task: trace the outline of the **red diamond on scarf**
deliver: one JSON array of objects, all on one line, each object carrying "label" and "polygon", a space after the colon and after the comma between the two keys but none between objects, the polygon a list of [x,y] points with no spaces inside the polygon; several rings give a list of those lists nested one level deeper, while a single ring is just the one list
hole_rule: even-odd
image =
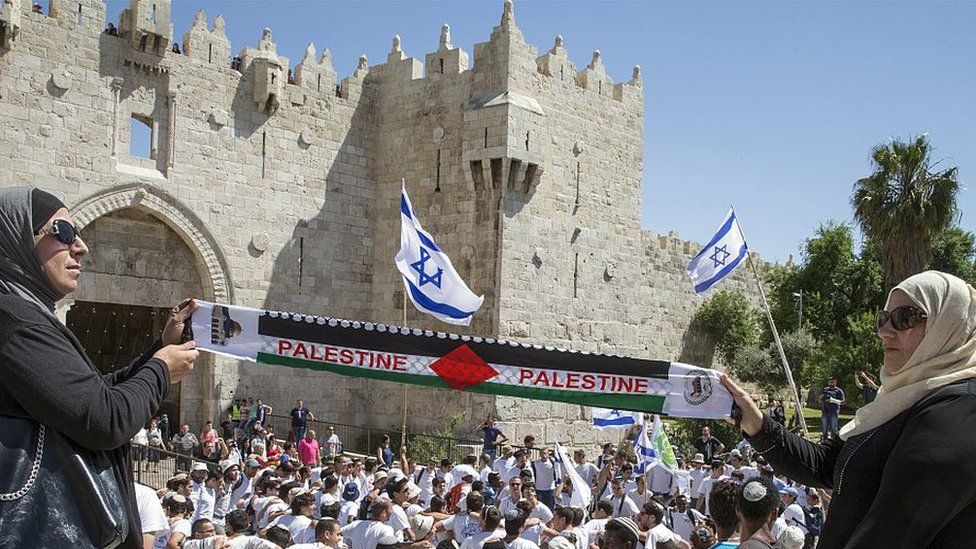
[{"label": "red diamond on scarf", "polygon": [[464,390],[497,376],[498,372],[483,360],[472,350],[466,345],[462,345],[434,362],[430,365],[430,369],[447,382],[450,387],[456,390]]}]

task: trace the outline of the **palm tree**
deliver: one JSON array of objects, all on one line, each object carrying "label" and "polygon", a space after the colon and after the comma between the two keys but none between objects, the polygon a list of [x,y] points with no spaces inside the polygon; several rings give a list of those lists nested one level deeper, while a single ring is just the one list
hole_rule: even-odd
[{"label": "palm tree", "polygon": [[932,148],[924,135],[910,142],[895,140],[887,145],[877,145],[871,153],[875,170],[870,176],[857,180],[852,198],[855,219],[868,240],[879,245],[886,288],[891,288],[905,278],[924,270],[932,259],[932,240],[952,224],[956,215],[956,196],[959,186],[956,166],[940,172],[933,172],[930,156]]}]

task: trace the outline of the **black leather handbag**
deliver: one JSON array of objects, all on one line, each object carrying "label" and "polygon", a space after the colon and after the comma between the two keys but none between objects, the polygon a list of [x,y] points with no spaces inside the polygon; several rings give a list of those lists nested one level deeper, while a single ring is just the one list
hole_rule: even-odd
[{"label": "black leather handbag", "polygon": [[127,507],[110,460],[104,452],[78,447],[61,434],[30,419],[0,417],[0,548],[50,549],[92,547],[109,549],[116,547],[124,541],[128,533]]}]

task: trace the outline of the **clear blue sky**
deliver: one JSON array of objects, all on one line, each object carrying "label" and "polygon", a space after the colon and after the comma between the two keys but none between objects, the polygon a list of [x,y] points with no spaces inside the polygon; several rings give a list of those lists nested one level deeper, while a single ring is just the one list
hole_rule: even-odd
[{"label": "clear blue sky", "polygon": [[[641,64],[645,80],[645,143],[643,228],[660,232],[676,229],[682,238],[706,242],[731,204],[735,204],[751,247],[767,259],[783,261],[825,220],[851,221],[849,199],[854,181],[870,172],[869,149],[893,136],[907,137],[927,131],[944,166],[958,166],[962,183],[976,186],[976,3],[843,2],[789,3],[755,2],[548,2],[515,0],[516,21],[530,43],[545,52],[560,33],[577,68],[587,65],[594,49],[600,49],[612,79],[629,80],[633,64]],[[212,18],[223,13],[234,53],[257,42],[265,25],[271,28],[280,53],[297,65],[309,40],[330,49],[340,79],[352,73],[359,55],[366,52],[372,65],[384,61],[394,34],[400,34],[406,54],[420,59],[437,47],[441,23],[452,25],[452,41],[471,54],[474,43],[486,41],[502,10],[502,0],[451,2],[175,1],[173,7],[174,32],[180,42],[200,7]],[[976,230],[976,199],[968,188],[960,193],[961,226]],[[127,1],[109,1],[109,20],[116,21]]]}]

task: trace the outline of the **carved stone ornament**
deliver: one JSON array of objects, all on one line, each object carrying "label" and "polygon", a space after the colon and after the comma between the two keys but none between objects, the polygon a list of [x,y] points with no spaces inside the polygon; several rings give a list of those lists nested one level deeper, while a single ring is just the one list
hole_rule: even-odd
[{"label": "carved stone ornament", "polygon": [[222,110],[214,109],[210,111],[207,117],[208,122],[214,125],[222,127],[227,125],[227,115]]},{"label": "carved stone ornament", "polygon": [[585,148],[584,144],[582,140],[577,140],[579,141],[576,141],[573,148],[573,152],[575,156],[579,156],[583,151],[584,153]]},{"label": "carved stone ornament", "polygon": [[51,75],[53,85],[60,90],[69,90],[73,83],[73,79],[71,74],[64,70],[54,70]]},{"label": "carved stone ornament", "polygon": [[258,233],[253,236],[251,240],[251,244],[256,251],[262,252],[266,251],[269,245],[269,240],[267,235],[263,233]]},{"label": "carved stone ornament", "polygon": [[442,127],[438,126],[433,131],[433,139],[435,142],[439,141],[443,138],[445,134],[445,130]]},{"label": "carved stone ornament", "polygon": [[605,268],[605,276],[607,280],[611,279],[615,276],[616,272],[616,266],[612,261],[607,261]]},{"label": "carved stone ornament", "polygon": [[305,129],[300,133],[299,138],[304,145],[309,146],[314,145],[316,140],[314,134],[310,129]]}]

